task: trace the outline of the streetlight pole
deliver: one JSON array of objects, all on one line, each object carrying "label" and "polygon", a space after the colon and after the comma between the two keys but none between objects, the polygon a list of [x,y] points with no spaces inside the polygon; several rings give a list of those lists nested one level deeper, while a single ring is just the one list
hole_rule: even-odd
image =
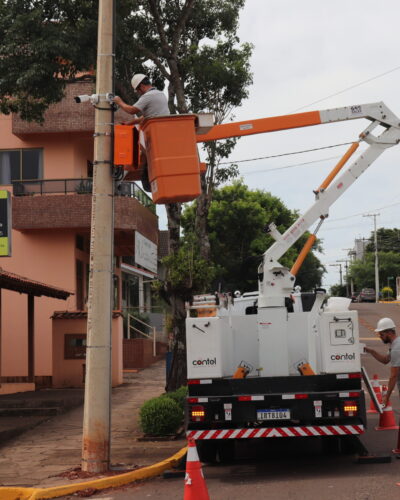
[{"label": "streetlight pole", "polygon": [[381,213],[377,213],[375,214],[366,214],[362,216],[365,217],[372,217],[374,220],[374,236],[375,258],[375,283],[376,303],[380,302],[379,301],[379,270],[378,253],[377,232],[377,228],[376,219],[380,214]]},{"label": "streetlight pole", "polygon": [[[90,271],[88,305],[86,371],[82,451],[82,470],[97,473],[107,471],[109,467],[110,453],[110,431],[111,361],[112,297],[113,269],[113,180],[111,171],[112,163],[112,151],[113,113],[111,104],[104,99],[101,99],[95,113],[94,157],[90,257]],[[98,46],[96,80],[96,93],[100,96],[113,92],[113,76],[114,46],[113,33],[115,0],[99,0],[98,31]]]}]

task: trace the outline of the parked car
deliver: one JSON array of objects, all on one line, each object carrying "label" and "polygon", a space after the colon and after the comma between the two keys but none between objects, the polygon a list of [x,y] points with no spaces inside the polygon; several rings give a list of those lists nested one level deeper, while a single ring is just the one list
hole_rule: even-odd
[{"label": "parked car", "polygon": [[351,302],[353,303],[358,302],[359,294],[360,293],[356,292],[352,294],[351,297]]},{"label": "parked car", "polygon": [[360,292],[358,298],[358,302],[375,302],[376,296],[375,290],[371,288],[363,288]]}]

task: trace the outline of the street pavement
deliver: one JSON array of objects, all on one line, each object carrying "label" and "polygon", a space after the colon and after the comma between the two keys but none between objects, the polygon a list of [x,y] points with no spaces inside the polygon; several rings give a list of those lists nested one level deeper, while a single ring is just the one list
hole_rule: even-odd
[{"label": "street pavement", "polygon": [[[400,500],[400,463],[390,451],[397,446],[398,430],[375,431],[380,417],[376,414],[368,414],[368,430],[361,440],[372,456],[392,456],[391,463],[356,464],[353,455],[331,455],[321,452],[316,441],[298,441],[280,440],[281,453],[265,450],[263,454],[255,454],[250,450],[242,449],[236,460],[229,464],[206,465],[202,467],[211,500],[237,500],[243,498],[251,498],[255,500],[297,500],[301,498],[308,500]],[[159,477],[114,491],[106,491],[97,493],[91,498],[105,500],[143,500],[160,498],[167,500],[182,499],[184,491],[183,478],[165,479]],[[361,342],[384,353],[388,351],[374,332],[377,321],[384,316],[391,316],[400,329],[400,304],[366,304],[362,303],[350,306],[359,311]],[[390,368],[377,362],[369,355],[363,354],[362,363],[371,378],[377,373],[381,383],[386,383]],[[399,419],[399,400],[397,392],[391,398],[397,422]],[[367,403],[369,407],[369,398],[367,394]]]},{"label": "street pavement", "polygon": [[[368,414],[368,429],[362,440],[372,455],[393,457],[391,463],[359,465],[354,463],[354,455],[328,455],[321,452],[317,443],[310,438],[306,441],[285,439],[279,440],[281,451],[275,454],[271,449],[254,454],[254,449],[241,449],[236,460],[229,464],[202,465],[211,500],[236,500],[242,498],[281,500],[294,500],[300,498],[311,500],[398,500],[400,496],[400,463],[390,451],[397,446],[398,430],[375,431],[379,418],[377,414]],[[7,486],[20,485],[45,487],[83,481],[79,478],[71,480],[72,474],[59,475],[80,466],[82,427],[82,408],[77,408],[64,415],[55,417],[0,448],[0,482]],[[138,411],[142,402],[163,392],[165,381],[165,364],[161,362],[137,374],[128,374],[125,385],[113,390],[111,462],[121,466],[149,465],[169,457],[185,445],[185,440],[158,442],[139,441],[141,433],[138,427]],[[92,499],[113,500],[144,500],[149,498],[178,499],[183,497],[183,478],[164,479],[159,477],[120,488],[93,493]],[[389,316],[400,326],[400,304],[355,304],[351,307],[359,311],[361,341],[383,352],[387,350],[373,331],[379,318]],[[380,364],[366,353],[361,359],[370,377],[377,374],[382,384],[388,380],[389,367]],[[397,391],[392,400],[397,421],[399,417],[399,401]],[[75,499],[76,495],[63,498]]]},{"label": "street pavement", "polygon": [[[0,486],[10,486],[48,487],[84,481],[73,470],[80,467],[82,435],[83,407],[81,406],[64,414],[51,418],[32,429],[0,446]],[[186,441],[182,439],[167,441],[139,441],[143,436],[138,424],[139,410],[143,402],[164,392],[165,382],[165,361],[161,361],[137,373],[124,373],[124,385],[113,389],[112,396],[111,465],[122,472],[140,466],[152,465],[169,457],[186,445]]]}]

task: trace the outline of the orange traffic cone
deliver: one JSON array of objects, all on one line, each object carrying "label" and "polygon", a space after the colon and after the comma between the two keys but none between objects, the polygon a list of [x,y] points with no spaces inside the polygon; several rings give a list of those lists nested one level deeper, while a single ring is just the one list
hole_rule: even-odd
[{"label": "orange traffic cone", "polygon": [[[400,428],[396,424],[394,413],[390,402],[389,400],[387,406],[383,410],[382,414],[380,416],[379,425],[374,430],[395,430]],[[387,387],[383,385],[383,399],[385,396],[387,391]]]},{"label": "orange traffic cone", "polygon": [[197,451],[195,440],[189,439],[188,444],[188,449],[186,463],[186,469],[184,493],[184,500],[210,500],[207,488],[202,471]]},{"label": "orange traffic cone", "polygon": [[[377,399],[380,404],[382,404],[382,395],[381,388],[378,377],[376,374],[372,377],[374,378],[371,381],[371,385],[375,393]],[[367,413],[378,413],[376,409],[373,401],[371,397],[370,403],[370,407]]]},{"label": "orange traffic cone", "polygon": [[397,447],[394,449],[392,449],[392,453],[394,453],[396,455],[400,455],[400,429],[398,433]]}]

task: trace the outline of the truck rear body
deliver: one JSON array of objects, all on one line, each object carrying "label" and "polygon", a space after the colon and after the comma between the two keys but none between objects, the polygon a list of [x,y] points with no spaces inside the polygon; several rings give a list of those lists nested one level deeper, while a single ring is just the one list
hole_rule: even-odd
[{"label": "truck rear body", "polygon": [[351,373],[320,375],[305,377],[296,376],[282,377],[258,377],[243,379],[216,379],[188,380],[189,393],[187,400],[187,436],[196,440],[221,439],[246,439],[276,437],[339,436],[363,434],[366,425],[365,400],[361,385],[361,373]]}]

